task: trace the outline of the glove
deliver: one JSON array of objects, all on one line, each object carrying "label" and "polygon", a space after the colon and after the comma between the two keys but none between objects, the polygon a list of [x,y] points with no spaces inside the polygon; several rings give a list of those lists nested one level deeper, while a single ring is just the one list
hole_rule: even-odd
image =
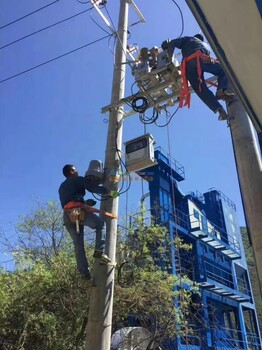
[{"label": "glove", "polygon": [[168,39],[164,41],[163,41],[161,45],[161,47],[163,50],[167,50],[170,42],[172,40]]},{"label": "glove", "polygon": [[110,190],[109,196],[113,198],[117,198],[119,195],[119,194],[116,190],[112,190],[111,192]]},{"label": "glove", "polygon": [[97,202],[96,201],[92,199],[88,199],[87,201],[86,199],[84,203],[89,206],[94,206]]}]

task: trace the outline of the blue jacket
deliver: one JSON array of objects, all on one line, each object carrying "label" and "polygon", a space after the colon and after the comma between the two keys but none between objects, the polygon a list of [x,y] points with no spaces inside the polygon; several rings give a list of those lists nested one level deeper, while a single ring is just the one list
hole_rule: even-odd
[{"label": "blue jacket", "polygon": [[84,202],[84,198],[86,190],[90,192],[102,194],[106,194],[108,193],[107,189],[103,186],[100,186],[93,182],[89,179],[85,177],[79,176],[77,177],[70,177],[68,178],[60,185],[59,190],[59,194],[61,205],[63,208],[68,202],[73,201],[77,201]]},{"label": "blue jacket", "polygon": [[169,50],[173,52],[175,48],[180,48],[183,56],[183,58],[191,55],[195,52],[199,50],[203,52],[204,54],[209,55],[210,55],[210,51],[208,45],[204,42],[199,39],[198,38],[185,36],[186,37],[183,37],[171,40],[169,44]]}]

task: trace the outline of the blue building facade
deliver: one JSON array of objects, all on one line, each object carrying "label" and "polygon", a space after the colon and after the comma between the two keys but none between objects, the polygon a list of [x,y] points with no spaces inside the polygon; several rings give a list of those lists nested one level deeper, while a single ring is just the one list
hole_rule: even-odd
[{"label": "blue building facade", "polygon": [[179,338],[174,342],[169,344],[168,349],[180,350],[191,349],[230,350],[235,349],[242,350],[257,350],[262,349],[257,317],[240,230],[237,223],[236,206],[225,195],[213,188],[202,195],[197,192],[183,195],[179,188],[178,183],[184,180],[184,167],[169,157],[161,148],[155,150],[155,158],[158,164],[143,171],[139,175],[150,177],[149,185],[151,214],[155,219],[156,223],[165,225],[169,230],[171,240],[177,236],[182,238],[184,242],[192,244],[192,251],[183,253],[177,251],[173,245],[172,250],[172,271],[174,275],[183,274],[199,284],[202,296],[196,295],[195,305],[198,305],[197,309],[192,311],[198,315],[190,321],[195,333],[185,338]]}]

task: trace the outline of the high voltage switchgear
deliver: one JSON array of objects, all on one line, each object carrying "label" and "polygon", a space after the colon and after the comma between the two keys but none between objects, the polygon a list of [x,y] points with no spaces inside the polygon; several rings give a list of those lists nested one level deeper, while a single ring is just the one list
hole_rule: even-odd
[{"label": "high voltage switchgear", "polygon": [[179,62],[174,55],[170,55],[167,50],[163,50],[157,47],[149,49],[145,47],[141,49],[138,58],[132,68],[132,73],[135,78],[135,82],[139,88],[140,92],[136,94],[135,103],[133,102],[132,106],[136,111],[136,107],[138,107],[137,112],[144,112],[139,110],[139,104],[136,104],[136,101],[140,102],[139,99],[146,98],[148,102],[145,109],[152,107],[159,109],[171,106],[178,102],[178,98],[180,90],[180,75],[181,75]]}]

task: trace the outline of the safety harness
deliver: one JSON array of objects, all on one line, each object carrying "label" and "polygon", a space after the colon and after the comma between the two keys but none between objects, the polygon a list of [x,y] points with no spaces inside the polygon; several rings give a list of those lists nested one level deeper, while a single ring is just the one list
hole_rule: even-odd
[{"label": "safety harness", "polygon": [[72,223],[76,225],[76,232],[79,233],[80,231],[79,225],[83,225],[86,217],[86,214],[91,213],[100,213],[108,217],[115,219],[117,219],[117,215],[115,215],[111,213],[97,209],[87,205],[81,202],[76,202],[72,201],[67,203],[64,207],[64,211],[68,216],[71,222]]},{"label": "safety harness", "polygon": [[180,98],[179,107],[181,108],[185,106],[189,106],[187,107],[190,108],[191,96],[189,88],[189,84],[187,79],[186,76],[186,69],[187,63],[193,59],[196,59],[197,65],[197,69],[199,81],[199,91],[201,91],[202,79],[202,72],[200,60],[201,58],[204,63],[214,63],[218,61],[214,59],[210,56],[205,54],[199,50],[198,50],[189,56],[184,58],[181,63],[181,79]]}]

